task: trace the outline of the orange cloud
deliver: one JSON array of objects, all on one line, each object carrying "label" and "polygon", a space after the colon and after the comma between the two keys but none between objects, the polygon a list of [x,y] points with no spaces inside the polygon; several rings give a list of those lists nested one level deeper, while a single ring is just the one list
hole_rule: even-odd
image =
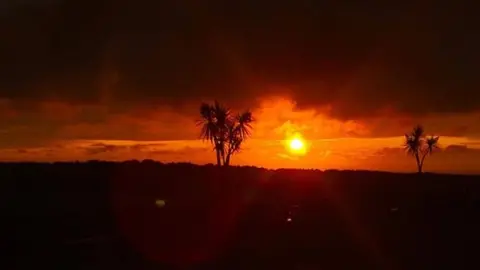
[{"label": "orange cloud", "polygon": [[353,137],[368,134],[368,130],[365,125],[357,121],[352,120],[348,121],[344,121],[333,119],[327,116],[325,108],[317,110],[311,109],[305,109],[301,110],[296,108],[295,102],[284,98],[275,98],[266,100],[260,104],[260,107],[254,111],[254,115],[257,120],[255,124],[255,138],[282,139],[292,136],[297,133],[301,133],[305,137],[309,139],[334,138],[343,137]]},{"label": "orange cloud", "polygon": [[[7,161],[33,160],[38,161],[61,161],[99,159],[113,160],[142,159],[154,159],[166,162],[175,161],[185,161],[203,164],[216,162],[212,146],[198,139],[198,129],[195,125],[197,114],[196,103],[190,107],[150,106],[135,108],[113,109],[105,106],[72,104],[59,101],[48,101],[36,103],[32,106],[15,107],[10,100],[2,100],[0,104],[0,109],[9,112],[9,117],[0,128],[1,149],[0,160]],[[245,143],[242,151],[232,159],[233,164],[262,166],[271,168],[290,167],[314,168],[408,170],[412,168],[411,160],[405,157],[400,148],[402,143],[402,134],[410,129],[412,124],[418,121],[426,124],[427,130],[441,135],[441,143],[444,148],[450,145],[466,145],[471,149],[478,147],[478,142],[474,137],[470,138],[464,137],[460,131],[467,129],[473,135],[476,127],[471,125],[479,118],[477,114],[462,114],[438,116],[428,115],[421,119],[403,115],[396,115],[394,111],[384,111],[385,115],[363,119],[341,120],[330,117],[333,107],[311,108],[298,108],[293,100],[281,97],[273,97],[264,99],[252,108],[255,119],[253,137]],[[473,169],[477,164],[472,157],[477,155],[476,151],[451,152],[446,151],[441,154],[459,159],[468,158],[464,165],[453,162],[448,163],[446,158],[434,157],[429,161],[432,170],[440,170],[447,167],[453,170],[463,167]],[[284,140],[296,133],[300,133],[308,145],[307,154],[300,156],[293,156],[285,147]],[[30,108],[30,110],[22,110],[18,108]],[[444,136],[450,134],[456,136]]]}]

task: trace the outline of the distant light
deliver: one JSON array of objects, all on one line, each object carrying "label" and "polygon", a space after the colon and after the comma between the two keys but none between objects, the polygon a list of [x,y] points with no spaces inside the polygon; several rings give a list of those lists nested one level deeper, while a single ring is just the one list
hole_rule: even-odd
[{"label": "distant light", "polygon": [[155,203],[156,206],[160,208],[162,208],[166,205],[166,201],[164,200],[156,200]]},{"label": "distant light", "polygon": [[286,218],[288,219],[285,221],[290,222],[292,221],[292,218],[288,217],[290,218]]},{"label": "distant light", "polygon": [[399,208],[397,207],[393,207],[395,208],[391,208],[391,212],[395,212],[399,210]]}]

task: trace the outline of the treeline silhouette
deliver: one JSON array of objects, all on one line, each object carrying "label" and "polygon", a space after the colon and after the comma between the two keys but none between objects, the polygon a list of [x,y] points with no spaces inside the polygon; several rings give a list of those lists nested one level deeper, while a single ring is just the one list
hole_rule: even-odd
[{"label": "treeline silhouette", "polygon": [[480,176],[422,174],[402,174],[361,171],[272,170],[249,167],[218,167],[214,165],[199,166],[191,164],[162,164],[151,161],[118,163],[94,161],[83,163],[30,164],[0,164],[2,219],[2,269],[32,269],[42,267],[52,269],[461,269],[478,267],[477,254],[480,237]]}]

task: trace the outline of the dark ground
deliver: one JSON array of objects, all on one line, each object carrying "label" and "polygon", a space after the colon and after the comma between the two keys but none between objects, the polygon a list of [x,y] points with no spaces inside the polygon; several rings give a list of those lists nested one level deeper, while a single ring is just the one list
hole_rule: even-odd
[{"label": "dark ground", "polygon": [[[1,269],[292,269],[480,269],[480,262],[477,254],[480,249],[480,176],[398,174],[373,172],[285,170],[271,171],[255,168],[221,168],[183,164],[166,165],[150,162],[107,163],[101,162],[86,163],[40,164],[0,164],[1,242]],[[157,199],[165,199],[166,205],[162,209],[154,204]]]}]

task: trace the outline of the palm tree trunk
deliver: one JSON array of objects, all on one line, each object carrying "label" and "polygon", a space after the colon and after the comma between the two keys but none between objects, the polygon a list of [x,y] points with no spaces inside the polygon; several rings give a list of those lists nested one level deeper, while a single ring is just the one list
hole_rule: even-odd
[{"label": "palm tree trunk", "polygon": [[420,161],[420,159],[418,153],[416,153],[415,156],[417,164],[418,172],[418,173],[422,173],[422,165]]},{"label": "palm tree trunk", "polygon": [[229,166],[230,164],[230,160],[231,154],[230,150],[227,154],[226,159],[225,166]]},{"label": "palm tree trunk", "polygon": [[218,149],[216,150],[217,162],[217,166],[221,166],[220,154]]},{"label": "palm tree trunk", "polygon": [[424,153],[421,160],[419,170],[421,174],[423,171],[423,167],[424,161],[428,153]]},{"label": "palm tree trunk", "polygon": [[227,166],[226,163],[225,151],[222,149],[221,151],[221,155],[224,167],[225,166]]},{"label": "palm tree trunk", "polygon": [[221,161],[220,152],[219,145],[218,141],[215,141],[215,147],[217,162],[217,166],[221,166],[222,165]]}]

